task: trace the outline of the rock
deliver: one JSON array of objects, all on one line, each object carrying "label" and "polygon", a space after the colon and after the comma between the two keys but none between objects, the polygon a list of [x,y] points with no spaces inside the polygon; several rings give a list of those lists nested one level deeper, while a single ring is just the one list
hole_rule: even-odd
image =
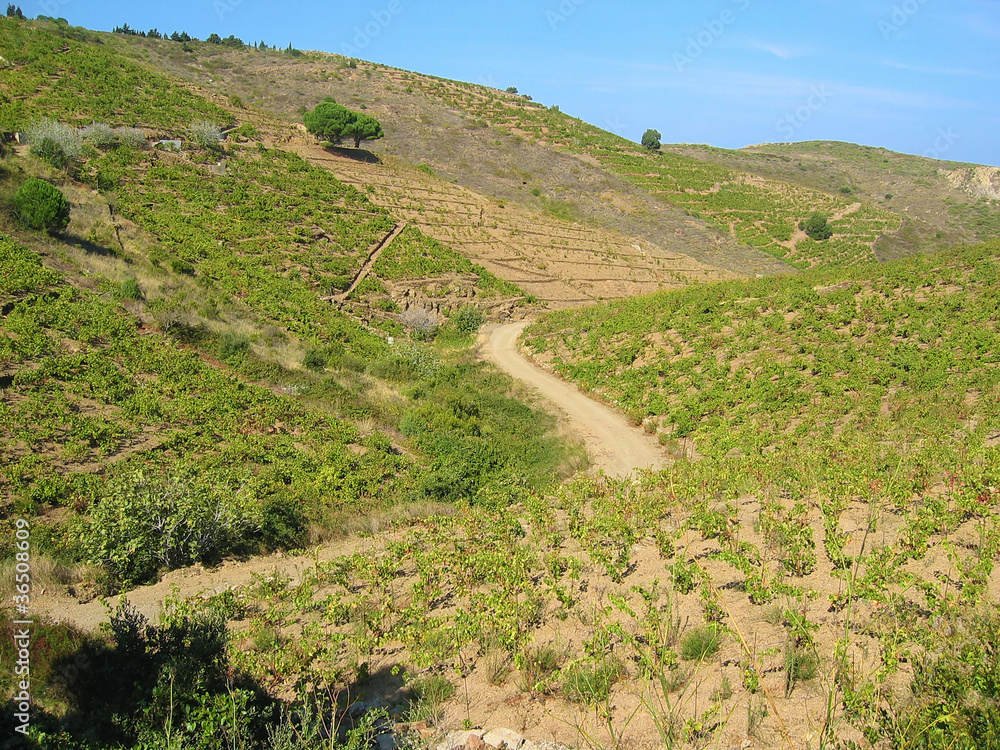
[{"label": "rock", "polygon": [[472,733],[468,738],[465,744],[465,750],[482,750],[487,746],[483,739],[476,734]]},{"label": "rock", "polygon": [[471,736],[477,736],[480,740],[482,732],[474,732],[466,730],[464,731],[459,731],[448,734],[443,741],[436,746],[436,750],[456,750],[465,747]]},{"label": "rock", "polygon": [[509,750],[519,750],[525,741],[523,737],[509,729],[494,729],[486,733],[483,737],[483,741],[487,744],[498,749],[505,747]]},{"label": "rock", "polygon": [[375,741],[379,750],[395,750],[396,746],[396,743],[394,735],[390,733],[384,733],[376,736]]}]

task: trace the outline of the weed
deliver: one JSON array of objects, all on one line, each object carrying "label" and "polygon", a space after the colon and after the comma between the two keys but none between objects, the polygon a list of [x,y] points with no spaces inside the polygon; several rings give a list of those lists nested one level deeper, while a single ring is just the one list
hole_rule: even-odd
[{"label": "weed", "polygon": [[703,661],[712,657],[718,650],[721,644],[722,637],[721,630],[714,626],[696,627],[681,636],[679,653],[682,659],[693,661]]},{"label": "weed", "polygon": [[431,724],[438,724],[444,719],[445,703],[455,694],[455,686],[442,675],[429,675],[416,681],[410,685],[410,689],[415,699],[410,705],[408,716],[409,721],[425,721]]},{"label": "weed", "polygon": [[563,690],[569,700],[589,705],[593,705],[607,700],[614,682],[622,675],[622,666],[612,659],[607,658],[596,663],[572,665],[563,670]]}]

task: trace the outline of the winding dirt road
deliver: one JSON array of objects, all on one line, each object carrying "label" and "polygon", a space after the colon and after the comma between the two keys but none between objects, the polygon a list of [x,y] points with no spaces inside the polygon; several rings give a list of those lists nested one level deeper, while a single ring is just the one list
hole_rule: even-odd
[{"label": "winding dirt road", "polygon": [[654,440],[638,428],[630,424],[622,415],[584,395],[578,389],[530,363],[517,349],[517,339],[529,322],[524,321],[498,327],[486,333],[484,351],[491,360],[507,373],[535,388],[563,414],[572,428],[585,442],[592,464],[610,476],[626,476],[641,468],[662,468],[665,464],[664,454]]}]

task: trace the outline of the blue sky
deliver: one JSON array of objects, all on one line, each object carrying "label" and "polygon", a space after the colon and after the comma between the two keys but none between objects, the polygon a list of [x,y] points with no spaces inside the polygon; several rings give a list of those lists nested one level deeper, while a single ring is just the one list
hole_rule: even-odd
[{"label": "blue sky", "polygon": [[824,139],[848,141],[939,158],[1000,165],[1000,0],[712,0],[705,2],[622,0],[509,0],[501,3],[416,0],[283,0],[176,0],[141,3],[104,0],[28,0],[21,5],[26,14],[63,16],[75,24],[105,31],[125,22],[138,29],[183,30],[202,40],[212,32],[284,46],[343,53],[423,73],[501,87],[514,86],[534,99],[637,141],[648,126],[660,130],[664,143],[687,142],[734,148],[757,143]]}]

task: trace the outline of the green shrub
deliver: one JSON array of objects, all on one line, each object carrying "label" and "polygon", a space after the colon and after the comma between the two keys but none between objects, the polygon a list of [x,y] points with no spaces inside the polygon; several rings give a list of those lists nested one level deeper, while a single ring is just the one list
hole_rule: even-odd
[{"label": "green shrub", "polygon": [[56,169],[64,169],[71,161],[62,147],[54,139],[46,138],[36,144],[32,144],[30,151],[32,155],[44,161]]},{"label": "green shrub", "polygon": [[612,686],[622,674],[621,665],[612,660],[606,660],[598,664],[578,665],[564,670],[564,690],[568,699],[574,702],[591,705],[602,702],[609,697]]},{"label": "green shrub", "polygon": [[805,232],[810,238],[818,241],[822,241],[831,238],[834,233],[832,227],[829,226],[827,217],[823,213],[815,212],[807,219],[799,223],[799,229]]},{"label": "green shrub", "polygon": [[194,265],[186,260],[178,259],[172,259],[169,264],[171,269],[176,273],[188,275],[194,275],[195,269]]},{"label": "green shrub", "polygon": [[223,139],[223,135],[220,129],[214,123],[204,120],[195,120],[189,126],[187,132],[188,137],[191,142],[199,147],[207,149],[218,149]]},{"label": "green shrub", "polygon": [[216,559],[242,545],[245,533],[260,529],[260,509],[257,503],[245,493],[180,474],[155,476],[136,471],[109,482],[103,495],[92,509],[84,531],[84,545],[90,559],[100,564],[122,583],[138,583],[151,580],[159,569],[171,569],[196,562]]},{"label": "green shrub", "polygon": [[14,202],[15,213],[22,224],[29,229],[44,230],[50,233],[59,233],[67,228],[70,218],[70,206],[60,190],[47,182],[32,177],[22,184],[15,195]]},{"label": "green shrub", "polygon": [[535,648],[530,648],[517,655],[516,661],[519,671],[518,686],[524,693],[539,692],[544,693],[549,692],[549,680],[559,668],[563,660],[563,654],[551,646],[540,646]]},{"label": "green shrub", "polygon": [[223,335],[219,345],[220,358],[231,364],[238,363],[242,361],[250,350],[250,341],[246,336],[229,332]]},{"label": "green shrub", "polygon": [[110,126],[105,123],[94,123],[81,129],[81,134],[83,140],[97,148],[105,150],[115,145],[117,140],[115,132]]},{"label": "green shrub", "polygon": [[273,549],[293,549],[302,547],[306,540],[306,519],[302,513],[300,504],[288,498],[271,498],[264,502],[261,511],[261,529],[262,543],[267,547]]},{"label": "green shrub", "polygon": [[31,153],[60,169],[65,167],[74,159],[82,155],[84,141],[83,134],[80,130],[54,120],[44,118],[29,125],[26,129],[24,134],[31,147]]},{"label": "green shrub", "polygon": [[443,716],[443,704],[455,694],[455,686],[442,675],[430,675],[412,684],[410,688],[415,698],[411,703],[408,718],[413,721],[426,721],[432,723],[438,723]]},{"label": "green shrub", "polygon": [[316,372],[322,372],[326,369],[327,363],[327,355],[322,349],[312,348],[307,351],[304,357],[303,364],[307,369]]},{"label": "green shrub", "polygon": [[468,334],[475,334],[484,323],[484,317],[482,313],[478,308],[472,307],[463,307],[453,316],[452,321],[457,329],[462,332]]},{"label": "green shrub", "polygon": [[136,279],[131,277],[124,280],[119,287],[118,292],[119,298],[125,299],[138,300],[142,299],[142,293]]}]

